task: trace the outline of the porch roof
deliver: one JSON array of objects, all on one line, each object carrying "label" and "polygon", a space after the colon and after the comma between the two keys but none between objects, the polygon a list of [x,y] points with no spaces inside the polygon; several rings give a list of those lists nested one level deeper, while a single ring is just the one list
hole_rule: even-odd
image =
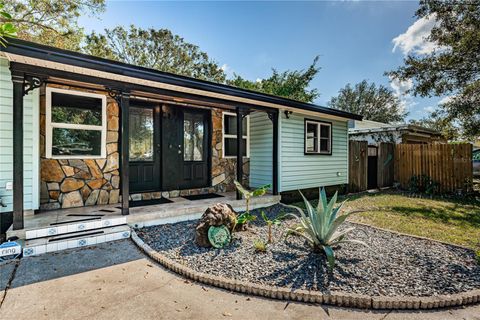
[{"label": "porch roof", "polygon": [[97,76],[107,78],[108,74],[116,75],[120,81],[128,82],[134,79],[141,79],[148,85],[155,87],[154,83],[166,85],[163,89],[178,91],[183,91],[187,88],[189,93],[215,97],[236,102],[262,106],[266,107],[288,109],[292,111],[301,110],[329,115],[335,117],[358,120],[362,120],[362,116],[356,114],[281,97],[252,91],[217,83],[201,80],[124,63],[43,45],[18,39],[10,39],[7,48],[0,47],[0,51],[5,52],[10,59],[16,62],[44,67],[50,66],[40,64],[43,60],[51,63],[57,67],[61,65],[73,67],[71,73],[79,69],[97,71]]}]

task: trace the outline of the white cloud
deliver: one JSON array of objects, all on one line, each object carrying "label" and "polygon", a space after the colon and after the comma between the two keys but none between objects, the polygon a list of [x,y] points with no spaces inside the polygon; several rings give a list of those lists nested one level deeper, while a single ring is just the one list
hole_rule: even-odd
[{"label": "white cloud", "polygon": [[451,101],[454,97],[455,96],[447,96],[443,98],[437,103],[441,105],[444,104],[445,104]]},{"label": "white cloud", "polygon": [[234,73],[234,71],[228,64],[224,64],[219,68],[224,71],[227,76],[228,77],[232,77]]},{"label": "white cloud", "polygon": [[398,47],[405,56],[410,53],[423,54],[427,54],[431,53],[436,49],[440,47],[437,44],[430,41],[426,38],[430,35],[432,29],[435,25],[436,21],[435,14],[429,16],[421,18],[416,21],[403,33],[394,38],[392,41],[394,45],[392,52],[395,52]]},{"label": "white cloud", "polygon": [[427,113],[431,113],[437,108],[434,106],[426,106],[428,107],[424,107],[423,110]]},{"label": "white cloud", "polygon": [[403,111],[408,111],[414,106],[417,104],[413,99],[413,98],[407,91],[413,87],[413,81],[410,79],[403,81],[390,77],[390,85],[393,90],[395,96],[398,97],[401,103],[401,107]]}]

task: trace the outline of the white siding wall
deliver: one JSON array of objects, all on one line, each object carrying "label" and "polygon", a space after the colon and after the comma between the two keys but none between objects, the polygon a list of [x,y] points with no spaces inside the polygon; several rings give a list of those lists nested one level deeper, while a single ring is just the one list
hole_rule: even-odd
[{"label": "white siding wall", "polygon": [[[13,86],[9,69],[9,64],[7,59],[0,57],[0,196],[7,205],[7,207],[0,207],[0,212],[12,211],[12,202],[13,198],[11,190],[6,191],[6,184],[13,181],[13,94],[12,90]],[[39,92],[37,89],[28,94],[24,99],[24,205],[26,210],[31,209],[37,209],[39,201],[39,189],[38,185],[39,165]]]},{"label": "white siding wall", "polygon": [[[281,144],[280,149],[280,191],[290,191],[300,189],[341,184],[346,184],[348,181],[348,145],[347,120],[341,121],[326,119],[320,117],[306,116],[295,112],[290,115],[290,119],[286,119],[285,115],[281,112],[280,137]],[[332,155],[304,155],[304,118],[332,122]]]},{"label": "white siding wall", "polygon": [[250,182],[249,180],[250,187],[259,187],[259,186],[272,183],[272,150],[273,146],[272,141],[273,132],[272,123],[265,112],[255,112],[250,115]]}]

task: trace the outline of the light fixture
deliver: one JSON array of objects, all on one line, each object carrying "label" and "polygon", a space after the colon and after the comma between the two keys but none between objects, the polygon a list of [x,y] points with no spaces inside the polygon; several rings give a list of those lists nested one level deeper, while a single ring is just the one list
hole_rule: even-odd
[{"label": "light fixture", "polygon": [[286,110],[284,112],[287,119],[289,119],[291,114],[292,114],[292,111]]}]

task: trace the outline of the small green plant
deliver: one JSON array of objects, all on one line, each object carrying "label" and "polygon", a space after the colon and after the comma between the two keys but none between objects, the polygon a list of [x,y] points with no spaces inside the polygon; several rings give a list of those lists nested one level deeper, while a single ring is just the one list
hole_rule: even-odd
[{"label": "small green plant", "polygon": [[324,187],[320,189],[319,202],[317,208],[314,208],[301,192],[300,193],[304,201],[306,208],[306,213],[299,207],[300,217],[294,214],[290,214],[299,220],[299,224],[287,229],[287,236],[295,234],[305,238],[311,245],[315,251],[323,251],[326,256],[330,270],[334,269],[335,257],[332,247],[339,244],[346,243],[357,243],[368,247],[364,242],[357,240],[349,239],[345,239],[346,235],[355,229],[354,227],[347,228],[343,230],[339,230],[339,228],[351,214],[358,211],[350,212],[339,216],[343,203],[334,209],[337,199],[337,191],[328,203]]},{"label": "small green plant", "polygon": [[281,224],[281,221],[285,218],[285,214],[282,213],[273,219],[269,219],[263,210],[261,211],[261,215],[263,219],[267,225],[268,229],[268,238],[267,243],[272,243],[272,226]]},{"label": "small green plant", "polygon": [[251,198],[265,195],[271,186],[270,184],[262,186],[254,190],[250,191],[244,188],[238,181],[233,181],[237,189],[242,195],[245,200],[246,204],[246,211],[237,216],[237,218],[232,231],[236,229],[237,225],[241,225],[246,226],[248,222],[256,220],[256,216],[252,215],[250,212],[250,202]]},{"label": "small green plant", "polygon": [[408,188],[410,192],[415,193],[424,193],[429,195],[433,195],[437,193],[438,193],[439,187],[439,183],[435,182],[434,180],[427,175],[415,175],[410,178],[408,185]]},{"label": "small green plant", "polygon": [[480,250],[476,251],[475,253],[477,264],[479,264],[480,266]]},{"label": "small green plant", "polygon": [[267,244],[264,240],[260,239],[257,239],[253,240],[253,246],[256,252],[258,252],[265,253],[267,250]]}]

